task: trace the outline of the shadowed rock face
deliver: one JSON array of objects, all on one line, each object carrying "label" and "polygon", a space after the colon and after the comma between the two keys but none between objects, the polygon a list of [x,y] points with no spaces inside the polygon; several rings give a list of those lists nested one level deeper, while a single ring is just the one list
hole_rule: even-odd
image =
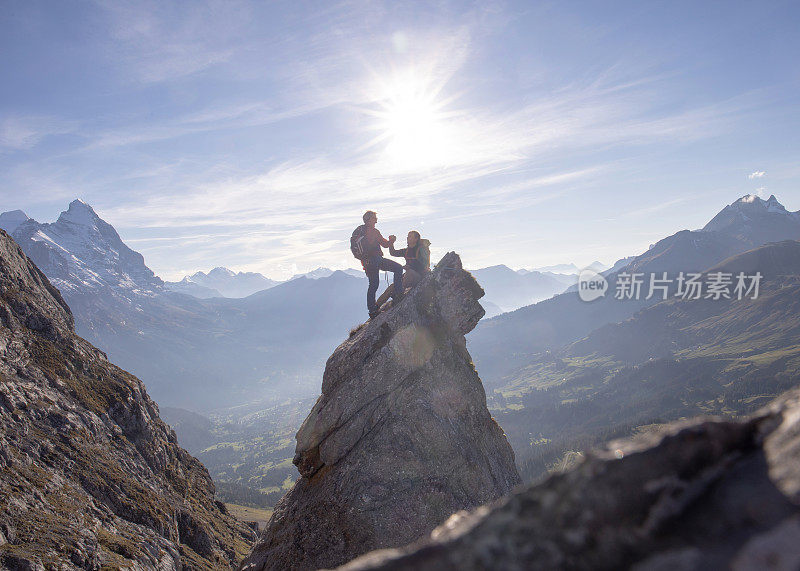
[{"label": "shadowed rock face", "polygon": [[590,454],[572,471],[557,475],[474,512],[456,514],[427,538],[406,548],[375,551],[344,565],[342,571],[389,570],[430,571],[444,569],[475,570],[587,569],[686,570],[729,569],[744,571],[770,569],[800,569],[800,390],[795,388],[755,415],[737,421],[701,419],[670,425],[662,434],[610,443],[607,448]]},{"label": "shadowed rock face", "polygon": [[73,315],[57,290],[4,231],[0,231],[0,569],[180,569],[226,569],[239,563],[255,535],[214,501],[214,486],[204,466],[177,445],[175,434],[160,420],[157,408],[138,379],[109,363],[103,353],[73,333]]},{"label": "shadowed rock face", "polygon": [[487,410],[484,390],[466,349],[464,335],[474,328],[484,312],[477,301],[484,293],[472,276],[462,269],[459,256],[450,252],[397,306],[355,330],[329,357],[323,379],[322,394],[298,432],[295,462],[302,476],[282,499],[254,551],[243,564],[244,569],[309,569],[339,565],[371,549],[402,545],[430,532],[453,512],[496,499],[520,483],[511,448],[504,435]]}]

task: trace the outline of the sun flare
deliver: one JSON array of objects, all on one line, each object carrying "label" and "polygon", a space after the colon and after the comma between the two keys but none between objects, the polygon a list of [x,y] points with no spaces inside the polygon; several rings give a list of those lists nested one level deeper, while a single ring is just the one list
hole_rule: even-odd
[{"label": "sun flare", "polygon": [[424,77],[408,74],[383,84],[383,95],[380,100],[380,108],[373,113],[377,120],[374,127],[379,133],[373,142],[383,144],[386,155],[397,167],[410,169],[446,166],[453,144],[448,114],[444,109],[444,102],[438,100],[438,90],[434,89]]}]

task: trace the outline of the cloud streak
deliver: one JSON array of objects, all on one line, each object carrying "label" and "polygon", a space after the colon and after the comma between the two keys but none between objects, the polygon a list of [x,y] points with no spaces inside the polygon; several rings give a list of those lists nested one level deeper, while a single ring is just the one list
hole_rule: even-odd
[{"label": "cloud streak", "polygon": [[8,115],[0,119],[0,153],[4,147],[7,151],[16,150],[30,150],[48,137],[70,133],[75,131],[76,127],[75,123],[54,117],[40,116]]}]

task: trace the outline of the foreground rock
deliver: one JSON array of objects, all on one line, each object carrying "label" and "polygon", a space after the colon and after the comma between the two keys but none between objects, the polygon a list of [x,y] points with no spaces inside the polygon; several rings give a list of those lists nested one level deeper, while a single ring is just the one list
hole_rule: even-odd
[{"label": "foreground rock", "polygon": [[395,307],[356,330],[329,358],[323,378],[322,394],[298,432],[295,460],[302,477],[280,502],[253,553],[245,561],[243,569],[307,569],[336,566],[372,549],[402,545],[425,535],[455,511],[476,506],[500,497],[520,483],[511,449],[503,433],[487,411],[484,390],[465,346],[464,334],[472,330],[484,312],[477,301],[484,292],[470,274],[462,269],[459,256],[452,252]]},{"label": "foreground rock", "polygon": [[175,434],[159,418],[157,408],[138,379],[109,363],[102,352],[74,334],[72,314],[59,293],[6,233],[0,230],[0,569],[98,569],[103,568],[222,569],[237,565],[254,538],[251,531],[214,502],[214,486],[204,466],[177,445]]},{"label": "foreground rock", "polygon": [[407,548],[372,552],[343,567],[343,571],[387,570],[494,569],[514,570],[545,569],[623,569],[680,571],[714,569],[755,570],[800,570],[800,390],[795,388],[752,417],[738,421],[700,419],[670,426],[662,435],[611,443],[608,448],[589,455],[578,467],[470,513],[456,514],[428,538]]}]

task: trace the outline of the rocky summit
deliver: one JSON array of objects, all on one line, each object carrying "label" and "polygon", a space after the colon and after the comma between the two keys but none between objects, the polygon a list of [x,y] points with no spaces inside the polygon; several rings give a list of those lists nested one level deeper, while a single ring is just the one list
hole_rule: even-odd
[{"label": "rocky summit", "polygon": [[158,410],[139,380],[109,362],[103,353],[75,334],[73,315],[58,291],[6,233],[0,230],[0,569],[181,569],[223,569],[236,566],[255,538],[251,530],[231,517],[214,499],[214,486],[204,466],[178,446],[175,434],[159,417]]},{"label": "rocky summit", "polygon": [[463,269],[458,255],[451,252],[412,290],[395,306],[353,331],[328,359],[323,378],[322,393],[298,432],[295,461],[301,475],[291,490],[282,498],[252,554],[244,561],[242,569],[312,569],[338,566],[371,549],[403,545],[431,532],[455,511],[473,508],[510,492],[520,482],[511,448],[502,430],[487,411],[485,391],[466,348],[464,335],[473,329],[485,312],[477,301],[484,293],[471,274]]},{"label": "rocky summit", "polygon": [[516,570],[556,569],[701,571],[714,568],[747,571],[800,569],[800,390],[794,388],[754,415],[736,420],[704,418],[677,423],[633,439],[613,442],[587,456],[574,470],[562,473],[473,512],[456,514],[426,538],[406,548],[376,551],[348,563],[341,571],[422,571],[446,569],[473,570],[493,569]]}]

